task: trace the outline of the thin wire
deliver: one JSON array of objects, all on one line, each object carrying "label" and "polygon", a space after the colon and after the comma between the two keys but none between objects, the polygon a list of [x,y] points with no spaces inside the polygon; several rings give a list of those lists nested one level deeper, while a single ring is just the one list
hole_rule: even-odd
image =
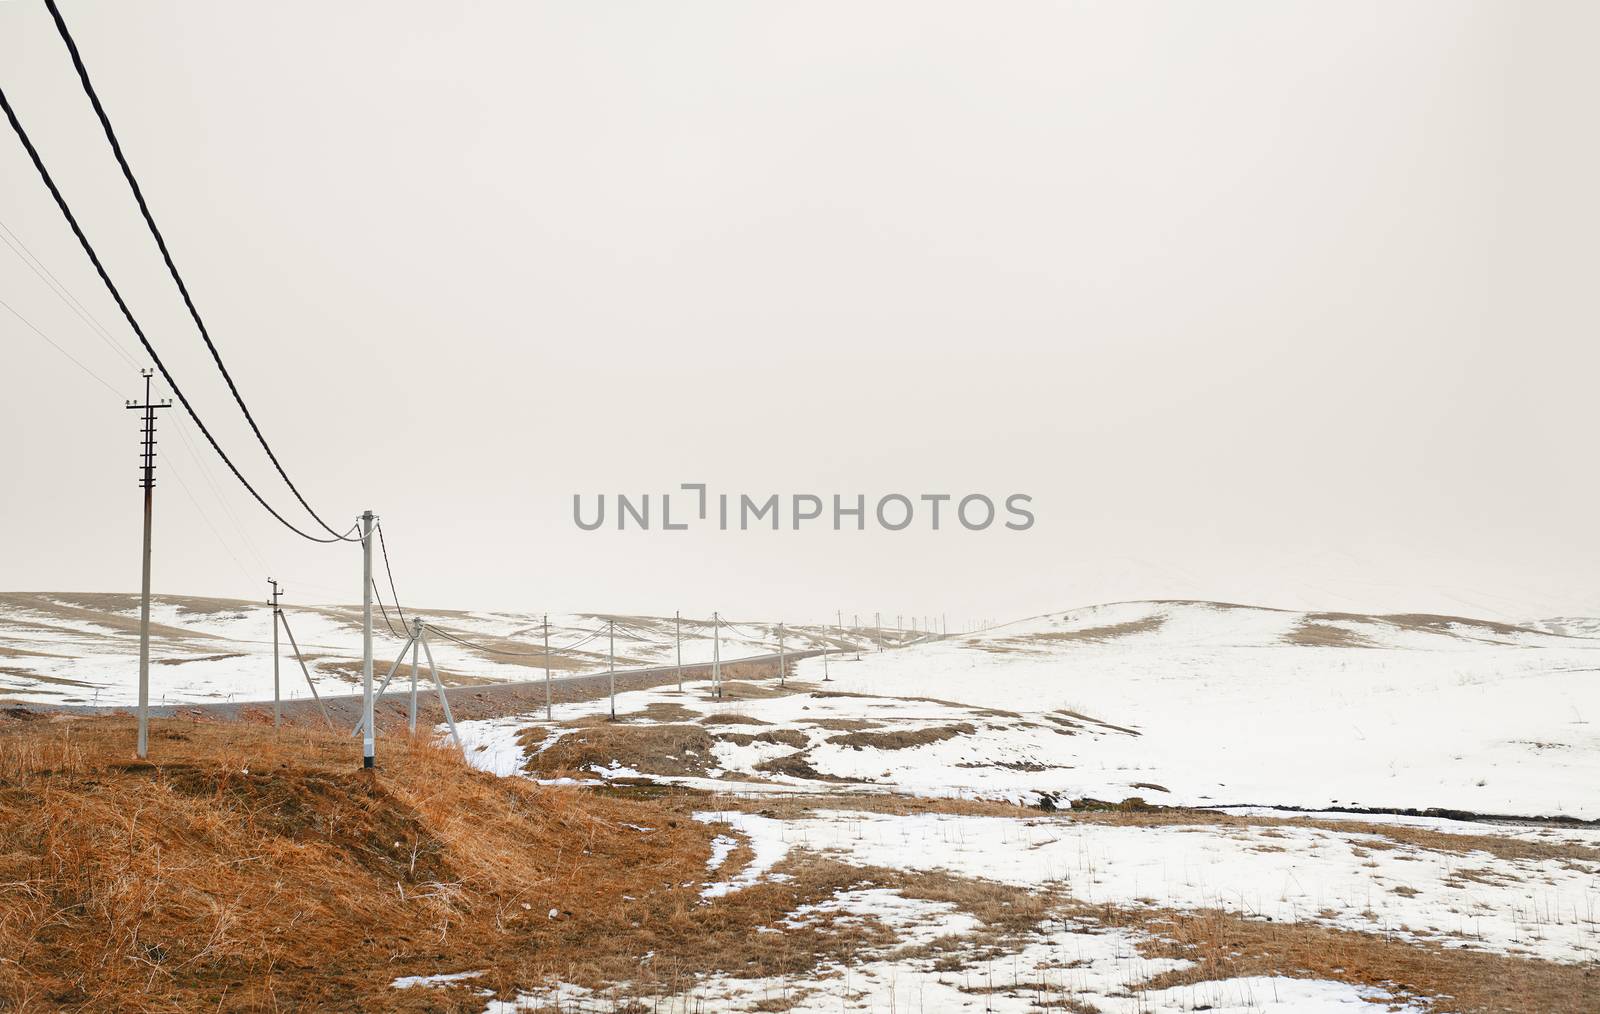
[{"label": "thin wire", "polygon": [[0,242],[4,242],[21,261],[71,310],[116,354],[130,367],[137,371],[139,364],[70,292],[38,257],[4,222],[0,220]]},{"label": "thin wire", "polygon": [[186,397],[144,333],[83,231],[3,91],[0,87],[0,104],[14,132],[23,145],[37,171],[119,309],[168,385],[218,455],[261,506],[283,525],[307,540],[315,542],[356,541],[337,535],[331,538],[324,538],[307,533],[291,523],[272,507],[248,481],[222,449]]},{"label": "thin wire", "polygon": [[207,514],[199,504],[197,499],[172,460],[168,459],[164,465],[177,481],[195,508],[247,581],[253,580],[252,576]]},{"label": "thin wire", "polygon": [[2,306],[26,326],[65,357],[86,374],[104,386],[114,394],[121,395],[112,385],[80,361],[3,299],[0,299],[0,306]]},{"label": "thin wire", "polygon": [[54,0],[44,0],[68,50],[82,86],[101,125],[122,173],[132,192],[143,218],[159,249],[166,266],[192,318],[235,400],[254,434],[284,482],[304,509],[326,531],[340,540],[344,539],[315,512],[289,477],[262,433],[225,365],[174,262],[164,238],[156,224],[140,187],[123,152],[109,119],[92,84],[78,49]]},{"label": "thin wire", "polygon": [[[249,579],[249,573],[200,504],[174,462],[168,458],[165,465],[207,525],[216,537],[219,543],[245,577]],[[8,303],[0,298],[0,304],[77,366],[87,375],[100,383],[115,394],[120,393],[101,377],[75,358]]]},{"label": "thin wire", "polygon": [[187,422],[179,415],[173,419],[173,423],[199,472],[251,556],[263,571],[271,571],[262,554],[251,539],[237,516],[222,493],[205,460],[196,448],[187,431]]},{"label": "thin wire", "polygon": [[[544,657],[547,652],[521,652],[491,648],[454,635],[436,626],[429,624],[430,629],[451,640],[468,647],[490,654],[523,657]],[[600,636],[607,628],[600,628],[580,640],[565,646],[551,649],[550,654],[565,653]]]}]

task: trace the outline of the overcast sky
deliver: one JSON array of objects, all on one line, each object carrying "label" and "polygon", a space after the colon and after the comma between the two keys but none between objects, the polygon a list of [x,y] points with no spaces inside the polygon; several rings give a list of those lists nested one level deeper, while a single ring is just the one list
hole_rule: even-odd
[{"label": "overcast sky", "polygon": [[[199,307],[277,454],[319,512],[345,522],[368,506],[384,518],[402,599],[427,606],[704,613],[816,621],[834,612],[1009,617],[1122,598],[1199,597],[1285,606],[1462,612],[1505,618],[1600,612],[1595,397],[1600,154],[1592,124],[1600,8],[1590,3],[603,3],[61,1],[70,26]],[[0,588],[20,590],[135,590],[140,519],[135,371],[12,252],[0,248],[0,297],[111,386],[109,391],[3,309]],[[243,468],[287,514],[293,504],[244,426],[160,264],[41,2],[0,1],[0,82],[179,382]],[[359,598],[359,549],[304,544],[251,503],[173,410],[161,418],[155,585],[162,592],[258,597],[277,576],[297,602]],[[572,494],[667,492],[688,481],[735,494],[1031,493],[1037,522],[1030,531],[579,532],[571,518]],[[144,358],[10,134],[0,136],[0,219],[140,364]]]}]

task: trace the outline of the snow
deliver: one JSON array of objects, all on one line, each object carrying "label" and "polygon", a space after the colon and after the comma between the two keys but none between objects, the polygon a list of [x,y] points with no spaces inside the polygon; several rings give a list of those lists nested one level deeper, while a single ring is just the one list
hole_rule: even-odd
[{"label": "snow", "polygon": [[[137,596],[0,593],[0,648],[6,663],[0,670],[0,697],[38,703],[120,706],[135,703],[137,690]],[[168,704],[272,700],[273,619],[266,604],[155,595],[152,601],[152,703]],[[438,635],[428,640],[447,684],[454,672],[503,682],[542,678],[543,613],[430,610],[419,614],[464,639],[501,647],[508,638],[522,657],[480,652]],[[568,663],[556,676],[599,673],[608,667],[607,623],[614,618],[618,668],[670,665],[677,659],[673,617],[550,614],[551,655]],[[322,694],[350,693],[358,689],[361,652],[361,609],[353,606],[285,606],[285,614]],[[725,662],[777,651],[777,625],[739,622],[721,628],[721,657]],[[818,627],[785,627],[785,644],[791,651],[829,644],[866,644],[867,632],[845,633]],[[682,660],[686,665],[710,662],[714,650],[710,620],[683,619]],[[379,679],[400,652],[405,638],[393,635],[379,612],[375,617],[374,650]],[[281,640],[280,682],[285,699],[310,696],[285,636]],[[391,614],[389,621],[403,633],[401,618]]]},{"label": "snow", "polygon": [[[1082,902],[1219,910],[1281,922],[1307,922],[1398,937],[1569,962],[1600,960],[1600,861],[1504,859],[1483,852],[1447,853],[1396,843],[1369,833],[1288,826],[1219,827],[1206,824],[1127,826],[1045,817],[1027,819],[943,814],[892,815],[831,810],[815,817],[780,821],[740,814],[727,815],[770,870],[794,848],[832,854],[857,865],[920,871],[939,870],[1021,886],[1060,885]],[[1508,837],[1537,838],[1536,829],[1501,829]],[[1587,845],[1600,848],[1600,829],[1584,835]],[[747,869],[739,881],[742,886],[759,878]]]},{"label": "snow", "polygon": [[[595,768],[598,778],[645,777],[731,796],[868,793],[971,797],[1063,805],[1078,797],[1214,806],[1233,817],[1156,823],[1067,812],[1014,817],[947,813],[890,814],[822,806],[790,819],[706,808],[694,818],[716,827],[701,904],[784,875],[780,864],[806,851],[865,868],[948,873],[1133,910],[1219,911],[1277,923],[1307,923],[1414,943],[1584,965],[1600,958],[1600,827],[1319,812],[1302,816],[1266,805],[1419,808],[1600,817],[1600,678],[1600,641],[1561,634],[1587,628],[1573,621],[1521,629],[1444,618],[1323,615],[1198,603],[1123,603],[1037,618],[975,634],[832,660],[826,685],[820,659],[800,662],[794,693],[718,702],[703,682],[618,694],[619,718],[641,724],[653,704],[676,704],[717,738],[710,777],[665,776],[626,756]],[[1108,1012],[1427,1010],[1427,1002],[1340,982],[1272,976],[1237,978],[1151,991],[1141,984],[1186,962],[1142,956],[1143,930],[1074,920],[1046,922],[1003,954],[936,967],[916,946],[979,928],[971,914],[888,887],[857,887],[795,909],[761,932],[783,932],[817,920],[879,920],[895,930],[896,946],[841,966],[826,962],[780,980],[706,974],[691,990],[647,1004],[653,1010],[747,1009],[781,1000],[797,1011],[1024,1011],[1074,1000]],[[525,756],[506,742],[524,727],[546,727],[547,744],[566,731],[525,715],[482,724],[469,735],[474,763],[501,773],[521,770]],[[617,996],[557,984],[490,1009],[509,1012],[559,1000],[564,1010],[610,1010]],[[764,762],[796,754],[823,779],[760,770]],[[607,701],[558,708],[558,722],[605,713]],[[747,844],[753,859],[735,867],[731,856]],[[1448,836],[1444,842],[1404,834],[1414,829]]]},{"label": "snow", "polygon": [[[792,1011],[828,1014],[842,1010],[877,1012],[977,1011],[1011,1014],[1058,1007],[1064,999],[1087,1004],[1107,1014],[1164,1014],[1204,1010],[1249,1014],[1277,1011],[1298,1014],[1357,1014],[1379,1008],[1416,1014],[1429,1009],[1379,989],[1323,980],[1276,977],[1231,978],[1151,991],[1138,985],[1152,976],[1188,967],[1189,961],[1143,957],[1136,947],[1143,938],[1138,931],[1058,922],[1039,926],[1034,938],[1001,959],[975,959],[958,970],[936,969],[934,959],[885,955],[843,966],[828,963],[812,971],[778,979],[709,975],[684,993],[651,999],[646,1008],[666,1014],[685,1014],[708,1010],[759,1009],[785,1000]],[[943,903],[907,898],[890,889],[843,891],[825,904],[801,908],[788,922],[791,926],[825,913],[851,918],[876,918],[896,931],[896,948],[913,948],[941,936],[970,930],[976,922]],[[490,1003],[485,1014],[540,1009],[595,1012],[616,1009],[613,997],[560,983],[507,1002]]]},{"label": "snow", "polygon": [[[1058,779],[1067,794],[1123,793],[1164,803],[1447,808],[1489,813],[1600,817],[1600,640],[1452,625],[1436,630],[1369,620],[1320,619],[1300,613],[1188,603],[1131,603],[1073,611],[966,636],[862,656],[862,661],[829,666],[836,688],[890,697],[920,696],[1035,715],[1065,708],[1137,730],[1139,737],[1100,736],[1091,744],[1063,741],[1058,759],[1079,769],[1078,779]],[[1304,622],[1355,630],[1373,646],[1350,647],[1292,644],[1282,640]],[[1088,640],[1061,636],[1140,622],[1153,628]],[[799,678],[820,680],[821,664],[812,658],[799,663]],[[1135,781],[1161,785],[1167,792],[1132,788]]]},{"label": "snow", "polygon": [[430,987],[444,985],[479,977],[485,974],[482,970],[464,972],[439,974],[423,976],[406,976],[395,979],[391,984],[391,988],[406,989],[417,987]]},{"label": "snow", "polygon": [[[784,822],[775,819],[744,813],[715,814],[711,813],[695,813],[694,819],[707,823],[725,824],[747,837],[754,853],[753,858],[732,879],[707,884],[701,893],[702,899],[721,897],[756,883],[769,874],[773,867],[787,855],[789,848],[783,834]],[[719,857],[714,845],[712,862],[708,862],[708,869],[719,869],[733,848],[730,843]],[[726,841],[725,835],[718,838]]]},{"label": "snow", "polygon": [[[525,718],[510,717],[456,722],[467,760],[475,767],[500,776],[510,776],[520,773],[526,760],[525,752],[516,737],[528,724]],[[449,728],[441,726],[447,737]]]}]

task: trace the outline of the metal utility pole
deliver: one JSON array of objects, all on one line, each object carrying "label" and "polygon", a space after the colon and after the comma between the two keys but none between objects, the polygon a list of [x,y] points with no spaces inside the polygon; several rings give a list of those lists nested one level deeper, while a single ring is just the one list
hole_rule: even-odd
[{"label": "metal utility pole", "polygon": [[829,656],[828,650],[825,646],[822,653],[823,654],[824,664],[824,682],[828,682],[831,681],[828,664]]},{"label": "metal utility pole", "polygon": [[[419,644],[426,657],[430,675],[436,691],[438,701],[454,740],[465,757],[465,747],[453,718],[446,691],[442,684],[427,636],[428,625],[418,616],[413,623],[412,631],[388,670],[377,691],[378,696],[384,695],[408,652],[415,653]],[[372,728],[364,717],[353,731],[352,735],[365,733],[368,738],[372,735]]]},{"label": "metal utility pole", "polygon": [[272,610],[273,640],[273,723],[275,728],[281,725],[279,643],[279,599],[282,591],[277,582],[269,577],[268,581],[272,587],[271,596],[268,603]]},{"label": "metal utility pole", "polygon": [[363,564],[363,769],[373,769],[375,765],[374,703],[373,694],[372,542],[374,515],[369,509],[361,515]]},{"label": "metal utility pole", "polygon": [[544,614],[543,621],[545,681],[547,712],[547,722],[552,721],[552,705],[551,670],[549,648],[549,631],[548,614]]},{"label": "metal utility pole", "polygon": [[149,638],[152,552],[151,553],[155,444],[155,411],[172,406],[169,398],[154,403],[151,397],[152,370],[140,370],[146,386],[144,402],[127,401],[125,407],[143,412],[142,448],[143,530],[139,675],[136,757],[146,759],[148,750]]},{"label": "metal utility pole", "polygon": [[416,731],[418,704],[417,696],[418,688],[419,661],[418,657],[419,643],[422,639],[422,630],[423,622],[421,617],[414,617],[411,650],[410,697],[408,715],[408,728],[410,733],[414,735]]},{"label": "metal utility pole", "polygon": [[681,642],[681,611],[675,611],[675,633],[678,692],[682,693],[683,685]]},{"label": "metal utility pole", "polygon": [[786,665],[785,658],[783,625],[780,621],[777,628],[779,656],[780,666],[779,665],[780,686],[785,685]]},{"label": "metal utility pole", "polygon": [[722,689],[720,671],[720,620],[719,615],[715,610],[713,615],[714,629],[713,680],[716,696],[720,699],[722,695]]},{"label": "metal utility pole", "polygon": [[608,621],[610,640],[610,660],[609,664],[610,680],[610,715],[612,720],[616,719],[615,696],[616,692],[615,675],[615,652],[614,619]]}]

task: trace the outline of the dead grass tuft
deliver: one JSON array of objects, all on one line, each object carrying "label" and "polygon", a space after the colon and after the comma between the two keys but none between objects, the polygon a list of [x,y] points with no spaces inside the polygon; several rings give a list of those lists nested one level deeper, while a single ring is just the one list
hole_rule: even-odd
[{"label": "dead grass tuft", "polygon": [[546,777],[567,772],[584,772],[621,765],[652,774],[705,776],[714,763],[712,754],[713,736],[701,726],[684,724],[636,725],[589,719],[582,726],[562,736],[555,743],[528,758],[528,770]]},{"label": "dead grass tuft", "polygon": [[1346,628],[1305,620],[1281,638],[1286,643],[1304,646],[1351,648],[1373,647],[1374,643],[1369,638]]},{"label": "dead grass tuft", "polygon": [[858,749],[901,750],[976,734],[976,728],[969,723],[956,723],[949,725],[907,730],[901,729],[879,732],[865,731],[853,732],[829,737],[827,743]]}]

